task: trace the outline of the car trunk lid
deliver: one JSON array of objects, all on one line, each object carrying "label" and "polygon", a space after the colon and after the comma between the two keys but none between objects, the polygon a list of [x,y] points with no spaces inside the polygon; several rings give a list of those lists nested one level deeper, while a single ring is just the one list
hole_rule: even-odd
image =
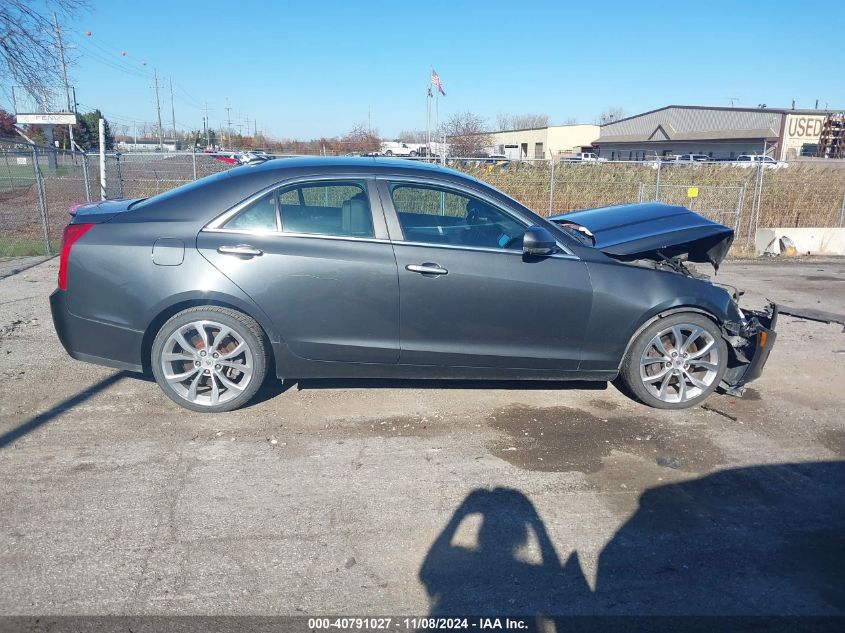
[{"label": "car trunk lid", "polygon": [[78,204],[70,208],[69,212],[72,217],[71,224],[82,224],[80,223],[93,224],[107,222],[119,214],[130,210],[133,204],[141,199],[129,199],[127,200],[106,200],[98,202]]},{"label": "car trunk lid", "polygon": [[573,224],[586,228],[592,235],[594,247],[611,256],[622,260],[651,259],[659,261],[665,258],[685,257],[688,261],[712,264],[716,270],[726,256],[734,238],[734,230],[704,217],[684,207],[654,202],[603,207],[553,216],[548,219],[560,225]]}]

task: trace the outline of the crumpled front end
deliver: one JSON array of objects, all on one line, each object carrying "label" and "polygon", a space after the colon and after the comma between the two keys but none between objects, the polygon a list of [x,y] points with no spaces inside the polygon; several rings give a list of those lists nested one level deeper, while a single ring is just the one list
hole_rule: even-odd
[{"label": "crumpled front end", "polygon": [[758,378],[761,374],[777,338],[776,327],[779,310],[777,304],[771,303],[765,311],[744,311],[745,321],[727,321],[722,326],[725,340],[728,342],[731,355],[731,361],[720,386],[726,393],[741,396],[744,391],[744,385]]}]

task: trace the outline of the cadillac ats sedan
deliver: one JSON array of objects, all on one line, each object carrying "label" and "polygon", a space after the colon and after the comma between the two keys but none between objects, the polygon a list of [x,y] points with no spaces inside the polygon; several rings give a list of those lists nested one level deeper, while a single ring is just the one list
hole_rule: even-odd
[{"label": "cadillac ats sedan", "polygon": [[250,401],[270,371],[278,378],[397,378],[615,381],[630,396],[649,406],[676,410],[698,404],[718,389],[741,396],[743,385],[759,376],[775,340],[776,305],[758,312],[739,309],[737,291],[716,284],[690,267],[690,261],[718,267],[733,241],[733,231],[681,207],[650,203],[600,208],[544,218],[483,182],[453,170],[396,159],[350,158],[289,158],[235,168],[146,199],[101,202],[76,208],[64,232],[57,289],[51,296],[52,319],[63,346],[74,359],[153,375],[168,398],[191,411],[219,412],[235,409]]}]

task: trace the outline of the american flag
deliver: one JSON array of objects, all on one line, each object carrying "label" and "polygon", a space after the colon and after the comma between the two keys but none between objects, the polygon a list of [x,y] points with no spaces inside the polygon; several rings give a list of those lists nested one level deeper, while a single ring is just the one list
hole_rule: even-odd
[{"label": "american flag", "polygon": [[443,96],[447,96],[443,88],[442,82],[439,76],[434,69],[432,69],[431,78],[432,83]]}]

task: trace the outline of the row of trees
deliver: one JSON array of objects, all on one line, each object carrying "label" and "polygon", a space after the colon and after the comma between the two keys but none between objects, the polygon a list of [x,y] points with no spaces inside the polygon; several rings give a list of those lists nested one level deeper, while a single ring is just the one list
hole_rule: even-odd
[{"label": "row of trees", "polygon": [[[378,152],[382,142],[377,129],[370,129],[364,124],[358,124],[342,137],[324,137],[307,141],[290,139],[274,140],[260,134],[252,136],[219,134],[216,130],[181,132],[176,135],[184,148],[212,146],[244,149],[261,148],[283,153],[344,154],[366,154]],[[485,119],[471,112],[462,112],[450,115],[437,131],[432,132],[432,140],[437,141],[446,135],[452,156],[478,156],[492,145],[492,132]],[[80,115],[74,129],[74,139],[79,146],[87,150],[98,147],[98,121],[102,114],[98,109]],[[549,116],[542,114],[499,114],[496,119],[496,130],[521,129],[549,126]],[[6,111],[0,109],[0,137],[16,137],[13,117]],[[410,131],[402,130],[397,139],[407,143],[425,143],[428,136],[425,130]],[[53,137],[60,148],[70,149],[67,126],[54,126]],[[619,108],[609,108],[599,115],[598,121],[604,123],[623,118],[625,113]],[[27,135],[40,145],[49,143],[41,126],[28,126]],[[106,120],[106,149],[114,149],[115,137],[111,126]],[[122,125],[118,139],[129,141],[133,139]]]}]

